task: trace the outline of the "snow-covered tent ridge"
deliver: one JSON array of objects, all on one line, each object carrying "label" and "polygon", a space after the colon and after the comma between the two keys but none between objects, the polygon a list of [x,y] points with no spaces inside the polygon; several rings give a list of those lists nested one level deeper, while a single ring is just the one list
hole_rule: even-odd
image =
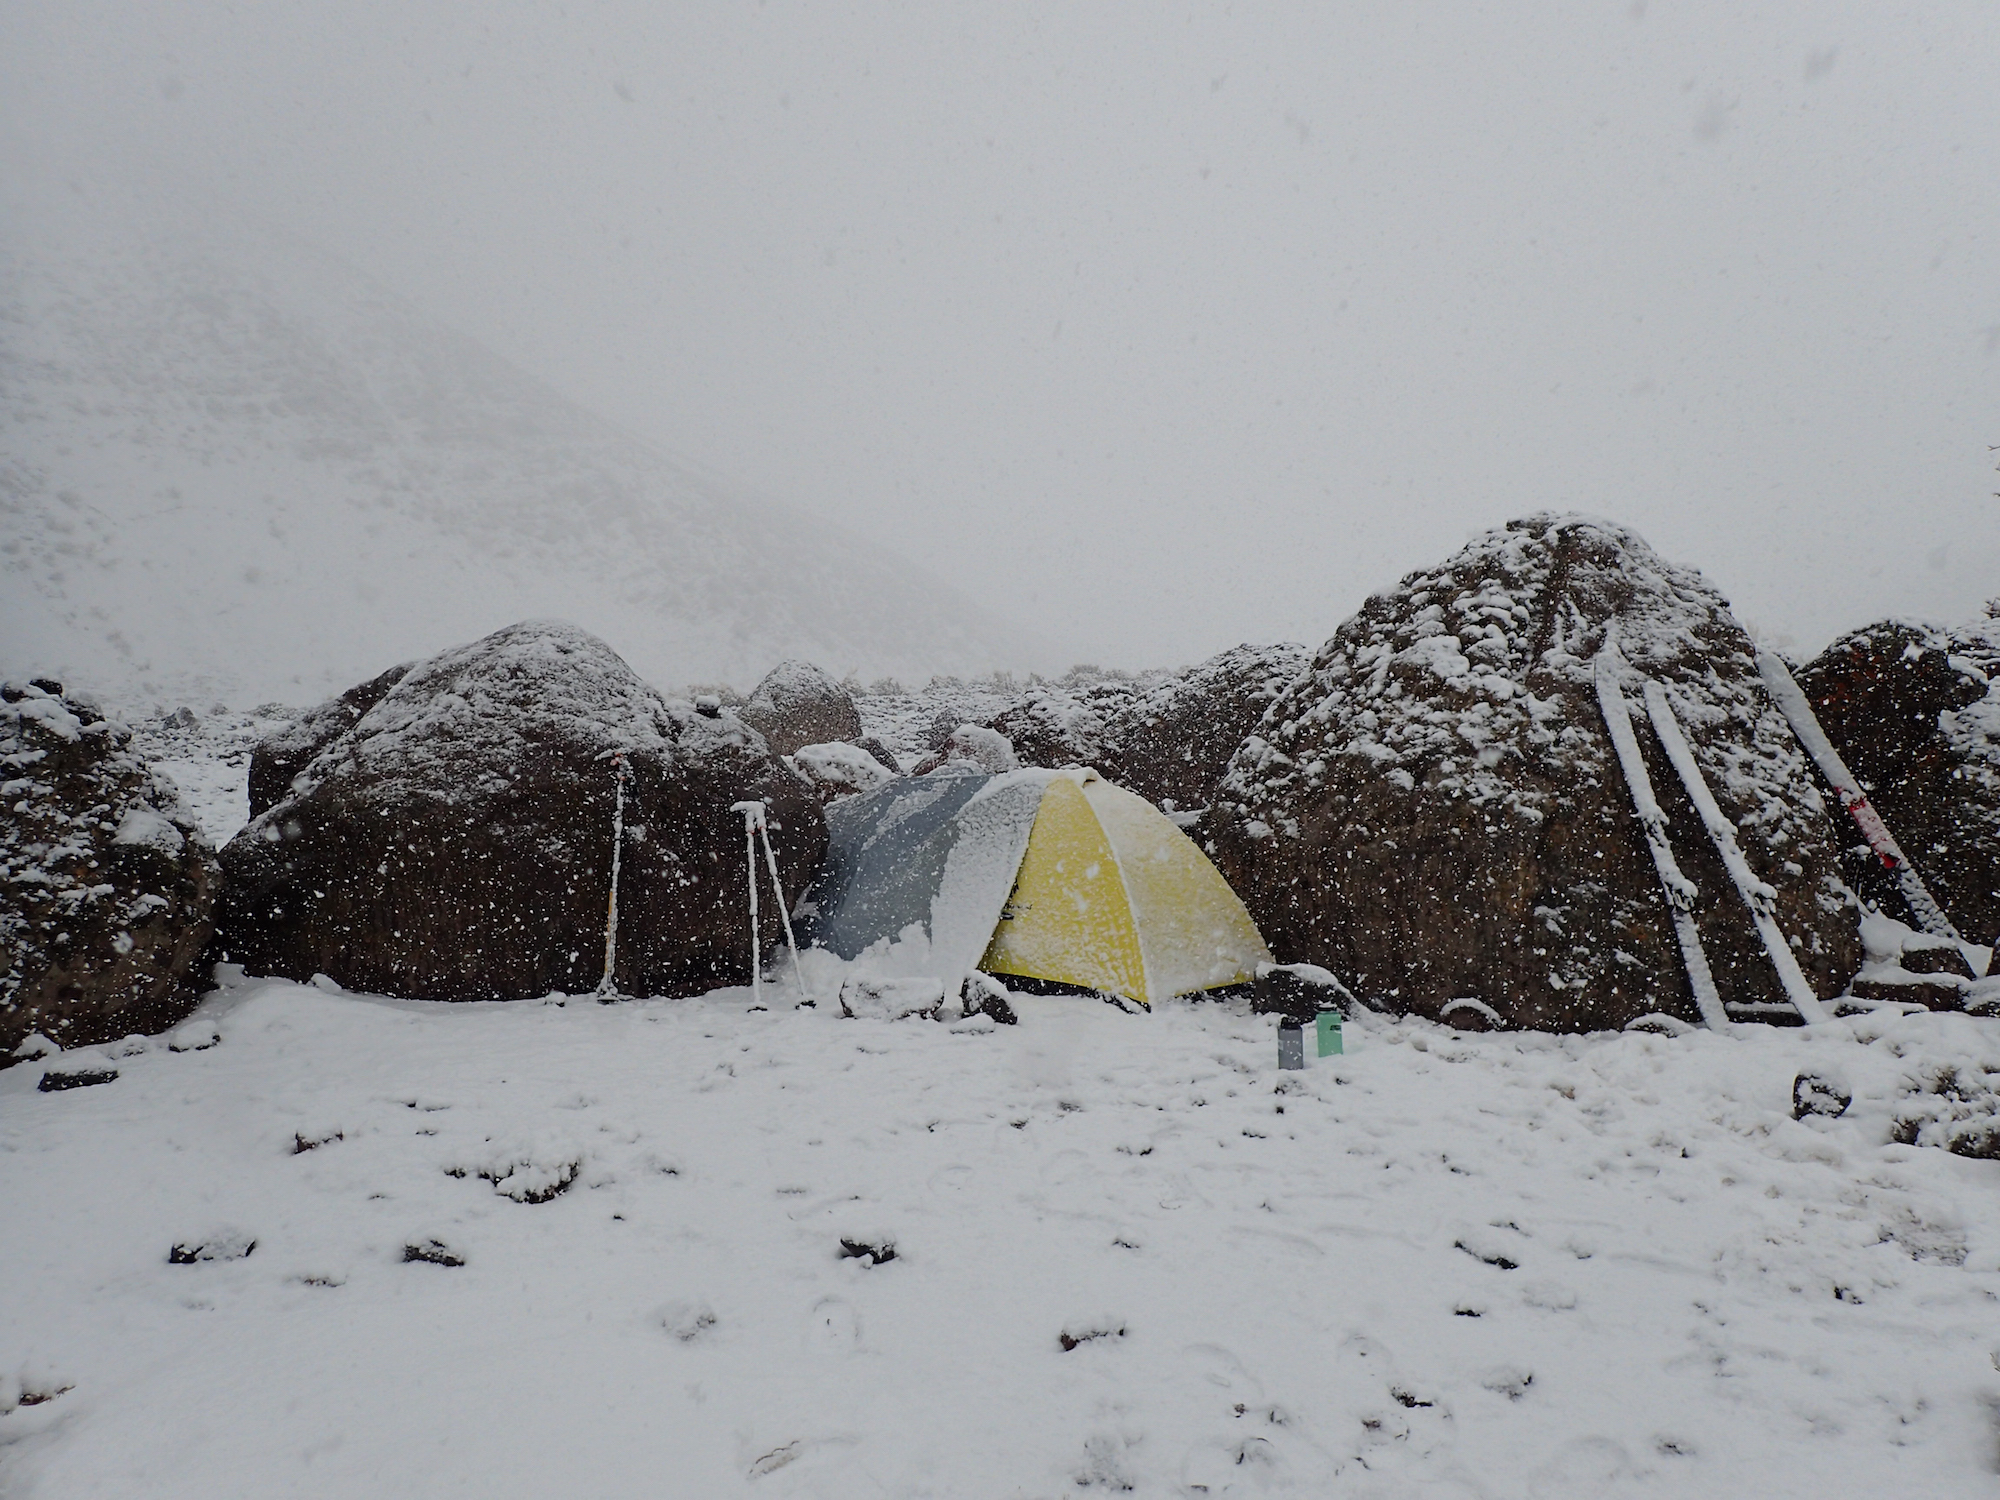
[{"label": "snow-covered tent ridge", "polygon": [[1150,1004],[1157,999],[1247,982],[1270,954],[1243,905],[1204,854],[1155,807],[1087,768],[988,774],[949,771],[898,781],[828,808],[829,858],[803,910],[806,938],[818,947],[887,975],[928,975],[954,984],[974,969],[1077,986]]}]

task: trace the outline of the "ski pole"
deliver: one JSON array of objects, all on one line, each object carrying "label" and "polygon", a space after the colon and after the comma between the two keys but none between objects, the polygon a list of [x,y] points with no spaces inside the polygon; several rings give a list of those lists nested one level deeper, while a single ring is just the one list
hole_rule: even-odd
[{"label": "ski pole", "polygon": [[616,781],[611,875],[607,914],[604,967],[602,977],[596,993],[601,1000],[616,996],[615,979],[616,947],[618,921],[618,888],[622,857],[622,824],[626,782],[629,777],[629,767],[624,754],[620,752],[614,758]]},{"label": "ski pole", "polygon": [[733,804],[731,811],[743,816],[745,828],[751,946],[753,1003],[761,1005],[761,945],[756,848],[757,834],[763,823],[765,808],[761,801],[747,800]]},{"label": "ski pole", "polygon": [[810,1003],[805,987],[793,930],[768,829],[768,820],[760,815],[758,822],[758,830],[762,836],[765,854],[783,924],[787,943],[802,1004]]}]

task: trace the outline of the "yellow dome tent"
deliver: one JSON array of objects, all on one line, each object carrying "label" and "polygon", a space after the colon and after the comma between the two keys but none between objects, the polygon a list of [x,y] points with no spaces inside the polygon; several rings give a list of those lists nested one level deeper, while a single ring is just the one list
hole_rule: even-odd
[{"label": "yellow dome tent", "polygon": [[971,969],[1071,985],[1140,1002],[1248,982],[1271,956],[1244,906],[1200,849],[1151,803],[1085,769],[909,777],[829,807],[829,861],[802,910],[812,943],[851,960],[868,955],[884,973],[927,974],[955,984]]}]

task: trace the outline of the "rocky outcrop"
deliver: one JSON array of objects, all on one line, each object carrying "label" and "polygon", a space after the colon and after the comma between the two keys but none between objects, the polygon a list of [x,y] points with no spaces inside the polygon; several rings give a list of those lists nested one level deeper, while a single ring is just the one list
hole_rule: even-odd
[{"label": "rocky outcrop", "polygon": [[254,819],[286,796],[294,778],[332,741],[348,731],[408,673],[412,664],[406,661],[300,715],[292,723],[265,736],[252,750],[248,775],[249,814]]},{"label": "rocky outcrop", "polygon": [[1209,806],[1236,750],[1255,729],[1266,710],[1305,669],[1311,657],[1303,646],[1288,643],[1270,646],[1239,645],[1134,698],[1112,720],[1106,736],[1111,746],[1098,769],[1121,785],[1173,811],[1194,815]]},{"label": "rocky outcrop", "polygon": [[864,733],[860,715],[849,692],[822,669],[805,661],[787,660],[768,673],[738,710],[742,721],[762,734],[776,755],[790,755],[807,745],[857,741]]},{"label": "rocky outcrop", "polygon": [[[2000,937],[2000,600],[1985,620],[1950,630],[1907,621],[1886,621],[1849,633],[1795,674],[1825,731],[1962,936],[1982,945]],[[1848,878],[1887,911],[1904,913],[1900,897],[1865,848],[1851,851]],[[1858,833],[1845,839],[1849,846],[1861,844]]]},{"label": "rocky outcrop", "polygon": [[795,898],[824,853],[826,825],[812,791],[733,713],[664,700],[600,639],[562,622],[524,622],[416,665],[293,777],[286,795],[251,821],[221,854],[229,880],[218,946],[252,971],[302,980],[323,972],[349,989],[426,999],[509,999],[594,989],[602,970],[617,754],[630,767],[619,895],[618,989],[627,994],[683,995],[746,979],[742,822],[729,808],[740,799],[764,799],[788,893]]},{"label": "rocky outcrop", "polygon": [[0,689],[0,941],[0,1067],[26,1038],[39,1032],[66,1049],[164,1029],[182,1019],[198,999],[196,964],[211,935],[220,869],[176,787],[133,750],[131,732],[49,680]]},{"label": "rocky outcrop", "polygon": [[[1666,905],[1593,691],[1592,663],[1614,621],[1635,694],[1640,673],[1664,684],[1703,772],[1757,876],[1773,888],[1777,917],[1818,995],[1836,995],[1861,962],[1860,939],[1838,875],[1839,835],[1808,761],[1761,686],[1751,643],[1719,594],[1694,571],[1666,563],[1630,530],[1595,518],[1540,514],[1480,537],[1442,565],[1412,574],[1345,621],[1232,758],[1211,823],[1211,849],[1280,958],[1320,963],[1387,1008],[1441,1018],[1456,1001],[1477,1001],[1508,1026],[1579,1030],[1619,1027],[1650,1011],[1698,1020]],[[1779,984],[1726,872],[1639,709],[1640,736],[1682,869],[1700,890],[1699,925],[1723,998],[1742,1016],[1785,1014]]]}]

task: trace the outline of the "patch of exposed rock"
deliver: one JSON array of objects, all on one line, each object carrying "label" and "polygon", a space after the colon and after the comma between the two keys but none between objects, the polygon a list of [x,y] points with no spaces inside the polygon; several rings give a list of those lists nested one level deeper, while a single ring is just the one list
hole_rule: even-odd
[{"label": "patch of exposed rock", "polygon": [[762,734],[776,755],[792,755],[805,746],[858,740],[863,734],[862,719],[848,690],[822,669],[804,661],[786,660],[770,671],[738,709],[741,720]]},{"label": "patch of exposed rock", "polygon": [[769,804],[779,864],[794,900],[824,853],[825,823],[812,790],[731,712],[664,700],[600,639],[563,622],[527,621],[415,665],[295,774],[284,797],[254,818],[221,854],[229,879],[219,945],[251,971],[303,980],[322,972],[349,989],[426,999],[509,999],[594,989],[602,972],[615,780],[613,756],[622,753],[630,766],[619,896],[618,988],[626,994],[683,995],[746,980],[742,824],[731,804],[754,797]]},{"label": "patch of exposed rock", "polygon": [[[1825,731],[1963,937],[1978,944],[2000,938],[2000,600],[1985,620],[1950,630],[1907,621],[1884,621],[1843,636],[1795,674]],[[1901,900],[1857,834],[1845,828],[1850,880],[1888,911],[1902,912]]]},{"label": "patch of exposed rock", "polygon": [[[1324,964],[1391,1009],[1441,1018],[1456,999],[1479,1000],[1510,1026],[1565,1030],[1615,1028],[1651,1011],[1698,1019],[1662,892],[1594,694],[1592,662],[1614,620],[1636,698],[1640,673],[1664,684],[1702,769],[1756,876],[1774,889],[1777,917],[1818,995],[1838,994],[1862,958],[1855,919],[1839,878],[1840,833],[1806,756],[1762,688],[1751,642],[1721,596],[1695,571],[1665,562],[1629,529],[1591,517],[1539,514],[1480,537],[1455,556],[1372,598],[1328,640],[1232,759],[1211,824],[1213,853],[1281,958]],[[1720,992],[1737,1015],[1782,1017],[1789,1009],[1731,881],[1639,708],[1640,738],[1683,872],[1699,887],[1698,921]]]},{"label": "patch of exposed rock", "polygon": [[48,680],[31,685],[9,684],[0,697],[0,965],[0,1067],[24,1039],[37,1032],[67,1049],[168,1028],[191,1011],[199,995],[196,966],[212,932],[220,869],[176,787],[135,752],[130,731]]}]

